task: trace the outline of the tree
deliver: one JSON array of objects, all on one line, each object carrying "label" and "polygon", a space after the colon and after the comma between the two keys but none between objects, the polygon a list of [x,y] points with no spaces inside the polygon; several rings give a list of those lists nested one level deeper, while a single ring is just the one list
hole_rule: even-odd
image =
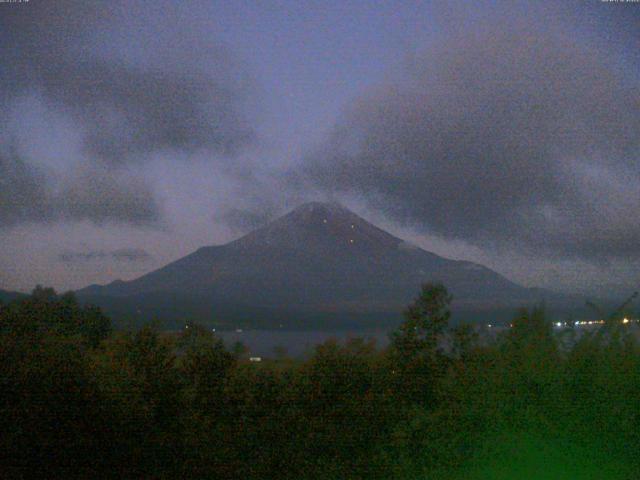
[{"label": "tree", "polygon": [[85,345],[94,348],[111,333],[111,323],[109,318],[102,313],[101,309],[95,306],[84,306],[79,303],[74,293],[70,291],[59,296],[54,289],[37,286],[29,297],[15,300],[2,308],[0,320],[0,329],[9,329],[16,334],[32,336],[51,333],[65,337],[80,337]]},{"label": "tree", "polygon": [[446,359],[438,347],[439,342],[447,327],[451,314],[449,307],[452,298],[444,286],[438,283],[427,283],[422,286],[420,294],[404,313],[405,320],[391,338],[390,358],[394,381],[395,389],[402,399],[412,402],[425,404],[432,403],[435,399],[438,386],[437,381],[444,371],[446,364]]},{"label": "tree", "polygon": [[237,364],[237,358],[225,349],[224,343],[207,329],[198,325],[190,325],[190,328],[183,333],[178,341],[178,347],[183,353],[180,359],[180,370],[183,374],[187,383],[192,402],[203,410],[215,411],[219,407],[221,400],[221,394],[224,382],[230,371]]},{"label": "tree", "polygon": [[134,390],[138,392],[147,409],[147,423],[143,427],[144,435],[141,439],[141,464],[150,467],[146,476],[161,477],[176,468],[180,461],[183,434],[181,426],[181,413],[183,409],[182,394],[183,385],[176,364],[175,345],[171,338],[161,334],[147,326],[125,338],[114,352],[115,362],[128,372],[127,378]]},{"label": "tree", "polygon": [[82,310],[81,321],[79,327],[79,331],[91,347],[97,347],[101,341],[105,339],[110,335],[112,328],[110,319],[105,315],[99,307],[91,305],[87,305]]},{"label": "tree", "polygon": [[408,361],[418,356],[425,355],[433,355],[437,350],[439,340],[446,329],[451,315],[449,307],[452,297],[442,284],[427,283],[422,286],[420,294],[409,307],[405,310],[404,315],[405,320],[396,332],[392,333],[392,346],[402,358]]},{"label": "tree", "polygon": [[560,357],[557,338],[553,334],[552,324],[547,318],[543,308],[539,307],[531,310],[521,309],[512,322],[512,326],[506,334],[504,340],[500,346],[500,353],[502,368],[502,378],[505,393],[509,398],[509,404],[525,411],[535,405],[542,409],[555,408],[554,399],[558,397]]},{"label": "tree", "polygon": [[453,329],[452,336],[452,347],[454,355],[461,359],[465,359],[474,348],[477,347],[479,336],[471,324],[462,324]]},{"label": "tree", "polygon": [[240,359],[247,355],[248,349],[241,341],[236,341],[232,346],[231,350],[233,353],[236,359]]}]

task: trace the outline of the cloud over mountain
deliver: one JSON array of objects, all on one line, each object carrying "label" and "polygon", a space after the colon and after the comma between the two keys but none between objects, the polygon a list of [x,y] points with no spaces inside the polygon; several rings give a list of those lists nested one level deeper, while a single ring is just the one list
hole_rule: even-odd
[{"label": "cloud over mountain", "polygon": [[327,142],[307,159],[306,175],[315,186],[337,192],[356,192],[374,206],[385,210],[393,219],[416,225],[442,237],[463,240],[484,248],[498,247],[594,261],[640,255],[640,228],[632,213],[640,209],[640,82],[625,64],[591,39],[574,40],[576,33],[550,18],[520,17],[512,12],[484,22],[447,30],[447,34],[434,41],[399,80],[369,92],[352,105]]}]

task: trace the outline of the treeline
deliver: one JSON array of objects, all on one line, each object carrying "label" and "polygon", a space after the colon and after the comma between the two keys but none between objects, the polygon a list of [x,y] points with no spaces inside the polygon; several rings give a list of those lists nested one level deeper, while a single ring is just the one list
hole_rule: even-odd
[{"label": "treeline", "polygon": [[[71,294],[57,296],[53,290],[37,288],[30,297],[0,306],[0,475],[4,478],[200,478],[223,479],[510,479],[519,478],[628,479],[640,477],[640,348],[624,327],[613,321],[606,328],[561,346],[542,310],[522,311],[513,319],[513,326],[492,344],[481,343],[471,326],[449,329],[449,295],[442,285],[425,285],[414,303],[407,308],[404,322],[392,335],[390,346],[382,351],[364,340],[319,345],[308,360],[281,359],[252,364],[228,349],[209,330],[194,325],[179,335],[166,335],[149,327],[133,332],[112,332],[108,319],[97,308],[81,306]],[[445,352],[441,348],[444,335],[453,340]]]}]

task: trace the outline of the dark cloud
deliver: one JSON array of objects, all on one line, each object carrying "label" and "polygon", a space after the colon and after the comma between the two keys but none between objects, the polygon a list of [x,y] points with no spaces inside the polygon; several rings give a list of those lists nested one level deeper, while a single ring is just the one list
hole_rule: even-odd
[{"label": "dark cloud", "polygon": [[0,227],[18,224],[29,221],[44,221],[50,218],[52,214],[48,193],[45,187],[44,174],[22,160],[15,150],[4,153],[0,153]]},{"label": "dark cloud", "polygon": [[429,48],[412,66],[404,80],[370,93],[355,103],[335,130],[328,142],[308,159],[306,174],[316,186],[339,192],[356,192],[397,220],[420,225],[439,236],[464,240],[480,246],[529,250],[544,254],[600,259],[640,255],[640,224],[633,219],[640,206],[640,85],[637,75],[623,61],[583,38],[579,43],[563,26],[503,16],[501,28],[496,19],[484,27],[456,29]]},{"label": "dark cloud", "polygon": [[236,234],[245,234],[266,224],[277,217],[307,201],[320,199],[327,200],[331,198],[324,192],[315,192],[305,188],[304,179],[297,169],[273,169],[268,173],[252,171],[241,177],[235,179],[235,186],[230,190],[232,201],[223,201],[218,203],[212,218],[214,222],[223,224]]},{"label": "dark cloud", "polygon": [[[248,116],[253,83],[241,62],[198,25],[198,13],[207,2],[195,2],[187,8],[177,3],[163,0],[152,4],[117,1],[107,3],[90,0],[67,0],[48,2],[34,0],[26,4],[0,5],[0,41],[5,47],[0,55],[0,115],[22,115],[15,105],[19,99],[30,98],[69,122],[74,132],[55,141],[68,143],[68,160],[60,159],[58,167],[43,169],[38,158],[18,154],[0,158],[4,188],[0,195],[0,227],[28,221],[87,220],[97,223],[116,222],[138,225],[157,222],[160,212],[151,188],[140,175],[131,178],[130,165],[153,161],[154,154],[167,154],[183,160],[193,153],[201,154],[228,172],[234,172],[236,155],[256,142],[256,135]],[[12,147],[16,142],[9,134],[0,139],[2,149],[25,153]],[[79,151],[71,135],[81,138]]]},{"label": "dark cloud", "polygon": [[50,222],[62,220],[79,221],[91,221],[98,224],[111,223],[126,223],[138,225],[158,225],[161,210],[153,195],[144,182],[134,176],[95,166],[78,169],[73,173],[66,175],[58,184],[48,179],[45,171],[32,166],[13,150],[8,153],[0,153],[0,228],[25,223]]},{"label": "dark cloud", "polygon": [[86,252],[79,252],[67,251],[59,255],[58,258],[61,262],[69,264],[77,263],[81,263],[99,260],[113,260],[123,262],[146,262],[153,258],[148,252],[142,249],[132,248],[125,248],[112,251],[97,250]]},{"label": "dark cloud", "polygon": [[[36,91],[45,96],[54,106],[69,111],[84,131],[87,151],[106,160],[121,162],[137,158],[151,152],[168,149],[194,151],[202,149],[225,156],[233,155],[255,140],[255,134],[243,111],[250,81],[240,64],[226,48],[188,29],[173,31],[161,23],[149,34],[148,30],[155,20],[154,13],[161,9],[165,23],[172,11],[178,8],[173,2],[165,2],[144,8],[121,1],[105,3],[69,0],[46,5],[42,2],[7,10],[3,23],[2,43],[13,48],[3,63],[2,81],[12,93]],[[119,39],[123,50],[112,52]],[[140,49],[145,55],[135,54]]]},{"label": "dark cloud", "polygon": [[71,108],[74,115],[86,130],[86,147],[89,154],[117,163],[138,159],[142,155],[169,149],[185,150],[191,152],[203,149],[225,156],[231,156],[254,140],[254,132],[238,112],[235,102],[237,92],[200,72],[149,71],[94,60],[86,62],[70,62],[58,65],[42,79],[45,95]]},{"label": "dark cloud", "polygon": [[273,218],[277,212],[270,208],[266,208],[256,205],[244,208],[230,207],[226,208],[218,215],[214,216],[214,220],[219,222],[225,225],[235,232],[246,233],[267,224]]},{"label": "dark cloud", "polygon": [[65,180],[53,202],[62,217],[71,220],[89,220],[99,224],[114,222],[124,222],[136,225],[152,225],[160,220],[160,209],[152,192],[143,181],[135,177],[115,174],[106,168],[98,168],[94,167],[74,174]]}]

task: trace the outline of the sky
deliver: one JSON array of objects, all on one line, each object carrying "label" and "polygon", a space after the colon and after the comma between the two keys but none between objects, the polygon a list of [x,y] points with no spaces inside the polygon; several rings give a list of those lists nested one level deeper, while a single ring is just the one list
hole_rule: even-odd
[{"label": "sky", "polygon": [[32,0],[0,5],[0,288],[26,291],[41,283],[63,290],[137,277],[206,245],[224,244],[308,200],[336,200],[385,229],[442,256],[479,262],[523,285],[573,291],[632,290],[640,285],[640,28],[640,3],[592,0],[560,2],[276,1],[267,2],[155,1]]}]

